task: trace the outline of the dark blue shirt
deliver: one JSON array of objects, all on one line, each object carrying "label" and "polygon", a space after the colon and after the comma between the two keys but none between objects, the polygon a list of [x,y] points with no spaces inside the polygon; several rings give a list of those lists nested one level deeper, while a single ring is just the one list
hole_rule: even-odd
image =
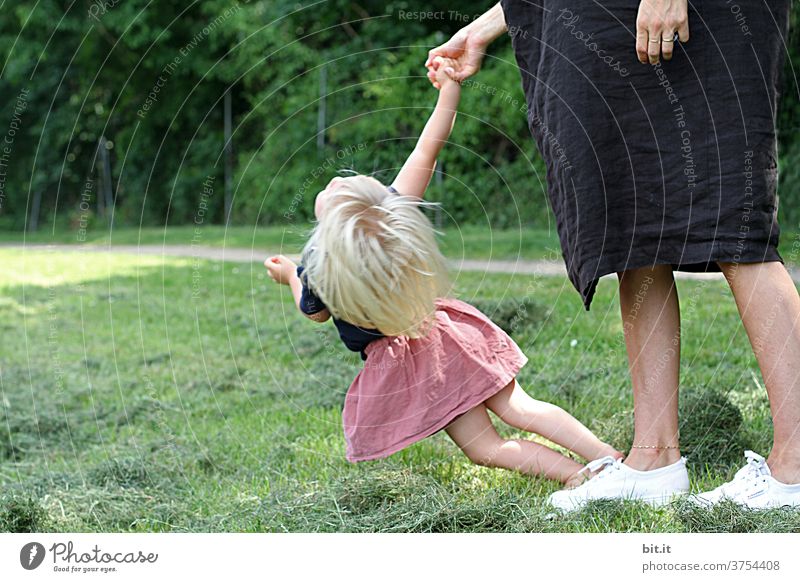
[{"label": "dark blue shirt", "polygon": [[[376,329],[366,329],[336,318],[332,318],[339,333],[340,338],[349,350],[361,353],[361,359],[366,361],[367,357],[364,350],[369,343],[384,336]],[[297,267],[297,274],[302,284],[302,291],[299,306],[303,313],[310,315],[326,310],[325,304],[308,287],[306,279],[303,275],[304,268],[302,265]]]}]

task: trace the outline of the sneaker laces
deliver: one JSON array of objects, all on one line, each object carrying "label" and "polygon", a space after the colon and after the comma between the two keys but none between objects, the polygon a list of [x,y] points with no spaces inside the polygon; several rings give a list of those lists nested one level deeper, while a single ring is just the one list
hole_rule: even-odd
[{"label": "sneaker laces", "polygon": [[590,472],[594,472],[604,468],[606,468],[591,479],[596,479],[605,475],[609,474],[613,471],[619,469],[622,464],[622,458],[617,459],[609,455],[589,462],[583,468],[578,471],[579,474],[586,471]]},{"label": "sneaker laces", "polygon": [[[766,462],[764,457],[753,452],[754,451],[746,450],[745,455],[747,462],[744,466],[737,471],[734,478],[730,483],[732,485],[736,483],[735,488],[743,487],[744,491],[749,491],[756,487],[761,483],[766,481],[766,477],[770,476],[771,472]],[[726,486],[725,491],[729,490]]]}]

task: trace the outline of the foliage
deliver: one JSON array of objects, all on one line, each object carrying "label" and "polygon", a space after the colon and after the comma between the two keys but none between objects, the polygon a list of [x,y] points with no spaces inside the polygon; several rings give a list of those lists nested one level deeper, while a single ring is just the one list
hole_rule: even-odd
[{"label": "foliage", "polygon": [[[40,224],[75,228],[83,219],[109,223],[99,207],[98,139],[107,136],[115,200],[114,225],[223,223],[223,95],[232,91],[234,178],[233,224],[301,224],[310,217],[312,195],[338,171],[352,169],[390,179],[436,99],[422,68],[427,51],[486,9],[486,2],[445,3],[398,0],[383,3],[343,0],[290,4],[265,0],[200,0],[190,3],[159,3],[158,9],[145,0],[110,3],[87,0],[75,2],[17,0],[0,8],[0,121],[12,120],[22,94],[21,126],[12,148],[0,216],[0,225],[17,231],[25,228],[35,193],[42,193]],[[440,166],[443,178],[434,182],[430,197],[445,204],[442,222],[464,224],[490,221],[493,226],[544,225],[551,219],[545,201],[544,166],[527,131],[518,71],[508,39],[494,43],[477,83],[465,86],[463,108],[450,146],[443,153]],[[788,67],[800,57],[797,26],[790,37],[785,91],[780,110],[782,210],[792,226],[799,220],[796,187],[799,150],[796,130],[799,108],[797,80]],[[321,75],[327,75],[324,146],[317,143]],[[406,16],[420,10],[440,14],[427,19]],[[796,4],[792,17],[795,25],[800,11]]]}]

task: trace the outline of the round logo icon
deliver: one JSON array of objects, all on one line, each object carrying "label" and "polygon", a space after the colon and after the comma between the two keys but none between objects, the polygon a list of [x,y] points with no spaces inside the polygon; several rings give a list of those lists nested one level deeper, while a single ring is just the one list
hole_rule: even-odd
[{"label": "round logo icon", "polygon": [[45,549],[43,545],[37,542],[30,542],[23,546],[20,552],[20,562],[23,568],[27,570],[33,570],[40,566],[45,557]]}]

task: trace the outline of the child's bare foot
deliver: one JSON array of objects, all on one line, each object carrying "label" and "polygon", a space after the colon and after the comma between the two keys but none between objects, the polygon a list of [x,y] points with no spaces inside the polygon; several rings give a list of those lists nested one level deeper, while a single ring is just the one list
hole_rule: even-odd
[{"label": "child's bare foot", "polygon": [[609,445],[608,444],[607,451],[600,456],[607,456],[605,455],[611,456],[616,459],[623,459],[626,455],[622,452]]},{"label": "child's bare foot", "polygon": [[564,483],[564,489],[572,489],[578,486],[592,477],[586,475],[587,472],[583,472],[581,473],[576,473],[571,477]]},{"label": "child's bare foot", "polygon": [[594,458],[588,459],[589,461],[609,456],[615,459],[622,459],[626,456],[623,452],[616,449],[609,444],[603,443],[594,454]]}]

